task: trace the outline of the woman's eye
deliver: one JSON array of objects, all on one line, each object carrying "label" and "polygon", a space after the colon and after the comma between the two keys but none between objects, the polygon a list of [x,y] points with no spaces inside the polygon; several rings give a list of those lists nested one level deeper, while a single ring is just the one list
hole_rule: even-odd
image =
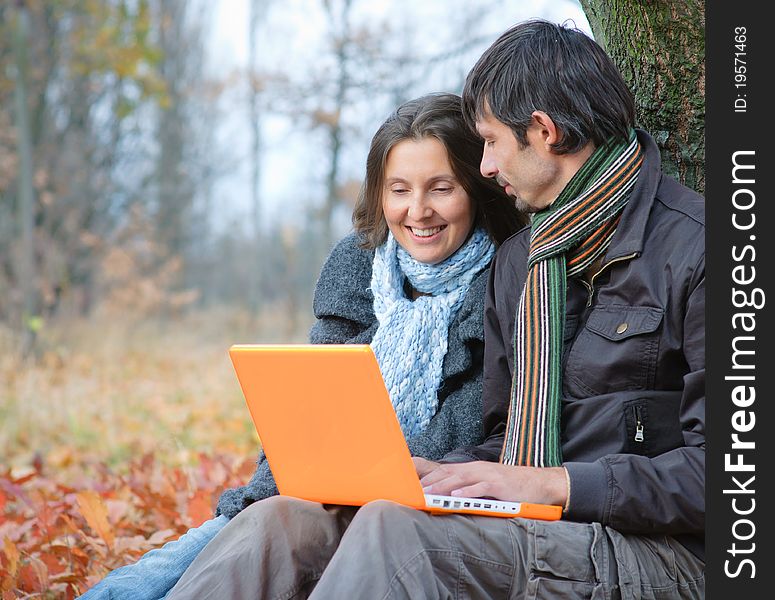
[{"label": "woman's eye", "polygon": [[440,193],[449,193],[453,191],[453,187],[437,187],[432,189],[432,191]]},{"label": "woman's eye", "polygon": [[403,194],[408,192],[409,190],[405,188],[392,188],[391,191],[392,193],[399,194]]}]

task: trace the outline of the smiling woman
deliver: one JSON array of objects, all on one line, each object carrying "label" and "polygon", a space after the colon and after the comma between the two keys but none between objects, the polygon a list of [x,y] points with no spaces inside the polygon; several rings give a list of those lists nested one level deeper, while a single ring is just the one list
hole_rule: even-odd
[{"label": "smiling woman", "polygon": [[386,179],[383,200],[383,211],[389,229],[400,245],[415,259],[421,262],[435,264],[446,259],[462,246],[472,230],[475,216],[472,200],[454,175],[444,145],[435,138],[428,137],[417,140],[407,140],[400,142],[389,152],[385,171]]},{"label": "smiling woman", "polygon": [[[475,228],[482,227],[493,241],[500,243],[526,222],[525,216],[515,210],[513,203],[494,179],[484,178],[480,172],[483,148],[482,140],[464,123],[460,97],[453,94],[436,93],[404,103],[380,126],[373,137],[367,158],[365,179],[353,212],[353,224],[363,240],[364,247],[375,248],[384,243],[390,231],[399,242],[416,260],[434,264],[447,258],[459,248]],[[427,231],[441,226],[449,227],[450,231]],[[421,245],[425,237],[430,237],[427,246]],[[415,256],[421,247],[429,249]]]}]

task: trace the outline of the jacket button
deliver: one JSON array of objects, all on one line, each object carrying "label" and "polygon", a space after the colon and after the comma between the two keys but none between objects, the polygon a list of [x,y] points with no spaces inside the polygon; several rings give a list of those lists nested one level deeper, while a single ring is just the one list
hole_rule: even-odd
[{"label": "jacket button", "polygon": [[628,323],[624,322],[617,326],[616,332],[619,334],[622,334],[627,331],[628,327]]}]

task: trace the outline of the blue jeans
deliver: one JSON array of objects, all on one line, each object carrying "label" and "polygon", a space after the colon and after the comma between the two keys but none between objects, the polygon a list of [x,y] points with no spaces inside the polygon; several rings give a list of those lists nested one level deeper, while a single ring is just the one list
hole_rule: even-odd
[{"label": "blue jeans", "polygon": [[222,515],[203,523],[200,527],[191,529],[178,539],[167,543],[162,547],[150,551],[141,557],[136,563],[119,568],[113,571],[104,579],[79,597],[80,600],[158,600],[164,597],[177,582],[188,567],[207,544],[230,520]]}]

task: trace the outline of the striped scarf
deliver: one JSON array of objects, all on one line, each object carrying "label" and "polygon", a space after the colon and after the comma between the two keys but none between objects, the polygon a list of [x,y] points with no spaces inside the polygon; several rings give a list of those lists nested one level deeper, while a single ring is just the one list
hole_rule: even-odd
[{"label": "striped scarf", "polygon": [[517,309],[513,352],[515,368],[512,383],[509,415],[501,458],[502,464],[534,466],[558,466],[562,464],[560,433],[561,390],[562,374],[561,369],[567,278],[581,275],[606,251],[615,232],[623,209],[636,181],[643,158],[634,129],[627,142],[611,139],[596,149],[549,207],[533,216],[527,277]]}]

